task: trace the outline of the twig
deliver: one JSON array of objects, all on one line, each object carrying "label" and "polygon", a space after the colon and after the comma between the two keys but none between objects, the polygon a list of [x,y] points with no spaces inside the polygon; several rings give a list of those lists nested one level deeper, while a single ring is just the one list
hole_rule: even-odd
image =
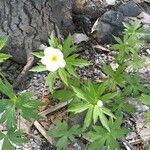
[{"label": "twig", "polygon": [[135,150],[135,149],[127,140],[123,139],[122,142],[124,145],[126,149],[127,150]]},{"label": "twig", "polygon": [[47,135],[46,131],[45,130],[37,120],[36,122],[35,120],[34,125],[37,129],[42,135],[44,137],[46,138],[44,139],[48,139],[47,140],[50,144],[54,143],[51,141],[53,141],[51,137]]},{"label": "twig", "polygon": [[101,45],[94,45],[93,48],[95,49],[99,49],[106,52],[110,52],[110,50],[106,48]]},{"label": "twig", "polygon": [[137,139],[135,140],[130,142],[130,144],[135,145],[143,143],[142,139]]},{"label": "twig", "polygon": [[49,108],[44,111],[39,113],[40,115],[45,117],[45,116],[54,112],[68,105],[71,101],[72,100],[66,102],[62,102],[56,105],[51,108]]}]

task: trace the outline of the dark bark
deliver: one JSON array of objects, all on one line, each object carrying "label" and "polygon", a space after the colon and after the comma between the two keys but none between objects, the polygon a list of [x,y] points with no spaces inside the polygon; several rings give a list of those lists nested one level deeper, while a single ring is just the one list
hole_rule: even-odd
[{"label": "dark bark", "polygon": [[27,60],[27,53],[38,49],[41,44],[47,43],[48,37],[52,31],[57,25],[57,27],[63,35],[66,35],[73,30],[72,15],[72,1],[74,0],[0,0],[0,36],[7,35],[5,34],[9,35],[9,39],[6,45],[1,51],[4,52],[11,54],[16,62],[23,64],[26,64]]}]

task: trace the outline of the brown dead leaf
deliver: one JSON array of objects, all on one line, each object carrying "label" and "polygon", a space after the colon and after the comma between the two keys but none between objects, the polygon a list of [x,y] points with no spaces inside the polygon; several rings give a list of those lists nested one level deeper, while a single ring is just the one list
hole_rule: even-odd
[{"label": "brown dead leaf", "polygon": [[38,110],[40,112],[44,111],[48,106],[49,102],[49,100],[48,96],[46,96],[42,98],[42,103],[43,101],[44,105],[39,107]]}]

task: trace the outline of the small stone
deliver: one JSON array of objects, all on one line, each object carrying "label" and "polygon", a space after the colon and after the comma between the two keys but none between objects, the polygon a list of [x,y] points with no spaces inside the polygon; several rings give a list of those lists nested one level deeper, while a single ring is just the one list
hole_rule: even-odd
[{"label": "small stone", "polygon": [[90,38],[86,35],[82,33],[74,33],[73,36],[73,42],[74,44],[78,44],[82,42],[87,42],[89,39]]},{"label": "small stone", "polygon": [[138,18],[142,20],[140,21],[144,24],[150,24],[150,15],[144,12],[141,12],[138,17]]},{"label": "small stone", "polygon": [[127,140],[132,140],[136,138],[137,136],[138,135],[134,132],[129,132],[126,137]]}]

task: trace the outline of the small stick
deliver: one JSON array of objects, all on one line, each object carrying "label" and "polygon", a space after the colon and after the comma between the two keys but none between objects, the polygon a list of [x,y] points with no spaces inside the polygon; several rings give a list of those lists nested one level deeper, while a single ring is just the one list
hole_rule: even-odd
[{"label": "small stick", "polygon": [[37,120],[36,122],[35,120],[34,125],[37,129],[42,135],[44,137],[46,138],[44,139],[48,139],[47,140],[50,144],[54,143],[51,141],[53,141],[51,137],[47,135],[46,131],[45,130]]},{"label": "small stick", "polygon": [[52,107],[54,108],[49,108],[44,111],[40,112],[39,115],[44,116],[45,116],[54,112],[68,105],[71,101],[70,99],[70,101],[62,102],[54,106]]}]

